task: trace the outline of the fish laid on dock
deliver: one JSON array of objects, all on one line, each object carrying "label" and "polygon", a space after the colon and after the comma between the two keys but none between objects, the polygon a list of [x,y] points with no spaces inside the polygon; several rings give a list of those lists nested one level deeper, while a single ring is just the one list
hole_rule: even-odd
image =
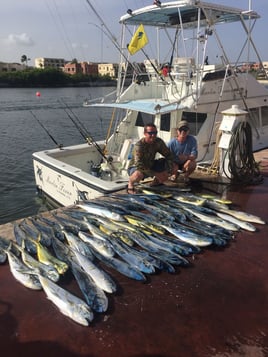
[{"label": "fish laid on dock", "polygon": [[[157,270],[175,273],[175,267],[184,267],[190,264],[189,256],[199,253],[208,246],[226,247],[240,229],[256,232],[256,227],[251,223],[266,224],[262,219],[251,214],[233,209],[230,202],[194,195],[187,192],[175,192],[167,197],[158,193],[145,193],[129,197],[129,195],[113,195],[104,198],[97,203],[88,201],[80,203],[61,212],[52,212],[50,218],[40,216],[14,223],[13,231],[16,244],[0,237],[0,264],[8,260],[11,271],[15,279],[31,289],[39,290],[43,288],[47,296],[59,309],[62,313],[80,324],[87,326],[94,319],[94,313],[104,313],[108,308],[108,294],[116,293],[118,287],[110,272],[114,270],[131,279],[143,282],[147,281],[147,275],[154,274]],[[69,269],[80,289],[81,298],[73,295],[60,287],[60,279]],[[108,267],[109,273],[105,272]]]},{"label": "fish laid on dock", "polygon": [[51,254],[46,247],[42,246],[41,243],[37,242],[36,241],[37,249],[37,254],[39,261],[45,264],[54,266],[60,274],[64,274],[68,269],[68,265],[65,262],[61,261]]},{"label": "fish laid on dock", "polygon": [[67,316],[76,322],[84,326],[88,326],[89,322],[92,321],[94,316],[92,311],[88,305],[82,300],[61,287],[50,280],[42,276],[39,276],[40,281],[45,292],[49,300],[50,300],[58,307],[62,314]]},{"label": "fish laid on dock", "polygon": [[27,252],[25,248],[25,244],[23,241],[22,247],[16,245],[16,248],[20,251],[22,260],[25,265],[32,269],[36,269],[40,274],[50,279],[55,282],[59,281],[60,277],[59,273],[58,272],[53,265],[48,265],[43,263],[36,259]]},{"label": "fish laid on dock", "polygon": [[124,221],[124,219],[121,214],[110,210],[101,206],[99,206],[95,204],[93,204],[87,201],[77,205],[79,207],[83,209],[87,212],[94,214],[110,219],[118,221]]},{"label": "fish laid on dock", "polygon": [[11,272],[15,279],[21,283],[21,284],[30,289],[37,290],[41,290],[42,288],[42,284],[41,286],[40,280],[37,274],[37,270],[32,269],[28,267],[11,251],[12,244],[12,242],[6,251],[8,258],[8,259]]},{"label": "fish laid on dock", "polygon": [[103,290],[108,293],[111,293],[115,292],[117,288],[115,283],[108,273],[107,273],[102,269],[99,267],[89,259],[79,252],[74,250],[74,254],[81,267],[89,274],[99,288]]}]

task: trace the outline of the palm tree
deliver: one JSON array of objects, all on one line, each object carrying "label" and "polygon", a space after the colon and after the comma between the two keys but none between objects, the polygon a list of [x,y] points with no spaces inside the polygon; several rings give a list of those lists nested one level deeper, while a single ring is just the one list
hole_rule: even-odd
[{"label": "palm tree", "polygon": [[27,68],[28,62],[30,59],[31,58],[28,58],[25,54],[21,56],[21,63],[25,63],[26,65]]}]

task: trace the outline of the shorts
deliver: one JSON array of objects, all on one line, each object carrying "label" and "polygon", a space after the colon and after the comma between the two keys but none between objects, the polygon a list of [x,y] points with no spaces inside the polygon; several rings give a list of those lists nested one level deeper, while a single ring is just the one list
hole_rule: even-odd
[{"label": "shorts", "polygon": [[[154,160],[153,166],[146,173],[145,175],[144,173],[144,178],[151,177],[149,176],[154,176],[154,172],[162,172],[167,170],[167,166],[166,159],[164,158],[159,158],[161,159]],[[130,176],[138,169],[134,166],[128,168],[128,175]]]},{"label": "shorts", "polygon": [[154,160],[154,163],[151,169],[152,171],[157,172],[162,172],[167,170],[167,165],[166,160],[165,158],[161,158],[157,160]]}]

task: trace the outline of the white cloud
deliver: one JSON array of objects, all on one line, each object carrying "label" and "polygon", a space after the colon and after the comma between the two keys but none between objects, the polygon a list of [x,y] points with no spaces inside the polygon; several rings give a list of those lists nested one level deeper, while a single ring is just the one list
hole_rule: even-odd
[{"label": "white cloud", "polygon": [[6,44],[13,45],[24,46],[28,46],[30,47],[34,45],[34,42],[30,36],[29,37],[26,33],[23,33],[19,34],[9,34],[7,38],[5,40]]}]

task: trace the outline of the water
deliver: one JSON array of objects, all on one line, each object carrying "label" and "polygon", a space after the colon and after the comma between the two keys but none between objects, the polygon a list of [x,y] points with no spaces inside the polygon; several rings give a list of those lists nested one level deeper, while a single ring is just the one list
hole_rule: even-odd
[{"label": "water", "polygon": [[[105,137],[111,114],[110,110],[97,111],[93,109],[84,108],[82,104],[85,99],[100,97],[112,92],[114,88],[105,87],[93,88],[70,88],[48,89],[0,89],[0,198],[1,202],[0,209],[0,225],[21,218],[34,215],[49,208],[44,203],[37,195],[36,191],[32,161],[32,152],[57,147],[48,134],[49,133],[57,143],[66,146],[85,142],[80,133],[66,113],[77,116],[96,141]],[[46,129],[48,133],[40,126],[39,121]],[[40,97],[35,94],[40,91]]]}]

